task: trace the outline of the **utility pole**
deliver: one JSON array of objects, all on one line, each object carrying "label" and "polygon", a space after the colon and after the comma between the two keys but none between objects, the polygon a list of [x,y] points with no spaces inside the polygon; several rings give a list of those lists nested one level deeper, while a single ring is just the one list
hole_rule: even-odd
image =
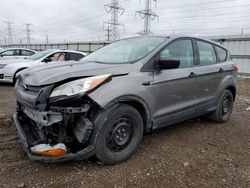
[{"label": "utility pole", "polygon": [[111,26],[111,31],[112,41],[118,40],[120,36],[119,33],[119,26],[123,26],[125,29],[125,26],[123,24],[119,23],[118,19],[119,15],[122,15],[124,13],[125,9],[119,6],[119,0],[111,0],[111,4],[104,5],[106,11],[111,14],[111,20],[108,22],[104,22],[104,25],[107,24]]},{"label": "utility pole", "polygon": [[8,43],[7,41],[8,45],[10,44],[13,44],[13,34],[12,30],[13,32],[11,25],[14,23],[7,21],[3,22],[7,24],[7,29]]},{"label": "utility pole", "polygon": [[26,32],[26,36],[27,44],[29,45],[31,42],[31,32],[30,28],[31,24],[27,23],[24,23],[24,24],[26,28],[24,31]]},{"label": "utility pole", "polygon": [[109,26],[108,24],[108,28],[104,30],[108,33],[104,36],[107,36],[107,41],[110,41],[111,31]]},{"label": "utility pole", "polygon": [[152,11],[151,6],[152,1],[155,1],[155,4],[157,0],[145,0],[145,8],[144,10],[136,11],[136,15],[137,13],[142,17],[140,18],[144,19],[144,29],[143,33],[144,35],[148,35],[152,33],[150,28],[151,20],[152,22],[155,18],[159,18],[159,16],[155,13]]}]

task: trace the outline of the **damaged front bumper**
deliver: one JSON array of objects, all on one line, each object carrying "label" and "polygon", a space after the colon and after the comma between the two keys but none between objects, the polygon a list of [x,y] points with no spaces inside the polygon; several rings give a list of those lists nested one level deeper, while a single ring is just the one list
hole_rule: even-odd
[{"label": "damaged front bumper", "polygon": [[[95,146],[91,139],[94,127],[89,117],[89,112],[92,106],[90,104],[84,104],[85,101],[78,99],[79,106],[70,107],[66,106],[54,106],[50,105],[42,110],[33,105],[27,100],[30,93],[23,90],[15,93],[17,99],[15,109],[13,116],[17,131],[23,145],[23,149],[31,159],[46,162],[61,162],[71,160],[84,160],[95,154]],[[59,143],[64,143],[67,147],[67,153],[60,156],[52,157],[37,155],[33,153],[30,148],[40,144],[48,144],[55,145]],[[22,92],[26,93],[23,98]],[[34,101],[31,102],[35,104]]]},{"label": "damaged front bumper", "polygon": [[93,155],[95,147],[92,145],[87,146],[87,147],[82,150],[75,153],[68,153],[62,156],[56,157],[48,157],[40,156],[32,154],[30,150],[30,146],[28,143],[27,138],[27,134],[22,128],[22,126],[19,121],[16,112],[13,116],[15,125],[16,125],[17,131],[20,139],[23,145],[23,149],[26,153],[29,158],[33,160],[41,161],[46,162],[62,162],[72,160],[82,160],[87,159]]}]

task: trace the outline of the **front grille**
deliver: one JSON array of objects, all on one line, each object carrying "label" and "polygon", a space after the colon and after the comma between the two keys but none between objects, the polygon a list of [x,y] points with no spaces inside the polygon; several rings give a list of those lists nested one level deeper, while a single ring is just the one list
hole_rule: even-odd
[{"label": "front grille", "polygon": [[33,108],[35,107],[36,98],[38,97],[39,91],[34,91],[27,88],[19,78],[16,85],[16,90],[15,94],[17,101],[18,101],[26,106],[30,106],[28,107]]},{"label": "front grille", "polygon": [[0,69],[3,69],[6,65],[7,64],[0,64]]},{"label": "front grille", "polygon": [[4,74],[0,74],[0,79],[3,79],[4,78]]},{"label": "front grille", "polygon": [[16,85],[16,90],[15,94],[17,101],[29,107],[29,108],[42,110],[44,111],[47,107],[48,96],[47,92],[51,92],[46,90],[48,90],[48,88],[44,87],[30,86],[26,85],[23,83],[21,78],[19,78]]}]

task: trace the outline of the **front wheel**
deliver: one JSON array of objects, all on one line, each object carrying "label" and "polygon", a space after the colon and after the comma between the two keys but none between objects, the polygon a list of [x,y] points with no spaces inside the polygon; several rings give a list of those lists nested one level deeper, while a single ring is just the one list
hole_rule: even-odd
[{"label": "front wheel", "polygon": [[99,160],[106,164],[115,164],[126,160],[133,154],[140,144],[142,139],[143,133],[143,123],[142,118],[139,112],[133,107],[128,105],[122,104],[110,111],[107,115],[107,119],[104,124],[101,130],[97,139],[96,146],[96,155]]},{"label": "front wheel", "polygon": [[210,115],[211,119],[219,123],[223,123],[229,120],[230,117],[233,110],[233,106],[234,98],[232,92],[229,90],[225,90],[222,94],[217,105],[217,109]]}]

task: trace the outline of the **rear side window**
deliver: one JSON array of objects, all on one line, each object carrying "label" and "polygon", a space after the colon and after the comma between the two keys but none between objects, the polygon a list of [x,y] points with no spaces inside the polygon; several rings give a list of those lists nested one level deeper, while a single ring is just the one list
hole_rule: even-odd
[{"label": "rear side window", "polygon": [[206,42],[201,41],[197,41],[198,48],[200,60],[200,65],[208,65],[216,63],[216,54],[212,45]]},{"label": "rear side window", "polygon": [[21,55],[24,56],[30,56],[34,54],[34,52],[26,50],[21,50]]},{"label": "rear side window", "polygon": [[224,49],[220,47],[216,46],[215,47],[216,49],[219,57],[219,61],[222,62],[226,61],[227,57],[227,51]]},{"label": "rear side window", "polygon": [[68,56],[69,59],[67,60],[73,60],[78,61],[85,56],[81,55],[83,54],[75,53],[69,53]]},{"label": "rear side window", "polygon": [[188,39],[182,39],[184,40],[179,40],[170,44],[161,52],[160,57],[161,58],[175,58],[179,60],[180,60],[180,68],[189,67],[194,65],[193,49],[192,45],[192,41]]}]

